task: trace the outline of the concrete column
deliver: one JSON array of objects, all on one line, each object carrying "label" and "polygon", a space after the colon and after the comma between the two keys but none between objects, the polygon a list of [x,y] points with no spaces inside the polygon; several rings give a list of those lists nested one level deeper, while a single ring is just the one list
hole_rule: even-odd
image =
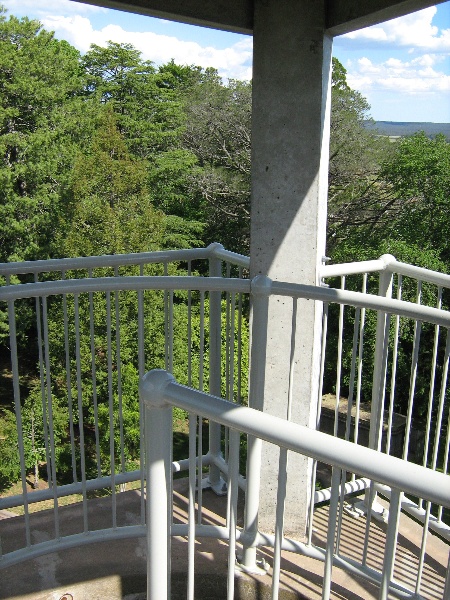
[{"label": "concrete column", "polygon": [[[318,270],[325,252],[331,62],[331,39],[324,34],[325,0],[255,0],[253,78],[251,276],[262,274],[274,279],[299,283],[318,284]],[[293,365],[292,421],[305,425],[315,426],[320,359],[321,305],[306,301],[298,302],[294,337],[295,349],[291,343],[293,324],[293,302],[288,299],[274,296],[269,303],[267,346],[264,388],[264,412],[286,418],[288,407],[290,361]],[[309,495],[309,462],[290,454],[285,527],[286,534],[304,535]],[[278,452],[268,445],[263,447],[259,523],[261,531],[273,530],[275,510],[278,464]]]}]

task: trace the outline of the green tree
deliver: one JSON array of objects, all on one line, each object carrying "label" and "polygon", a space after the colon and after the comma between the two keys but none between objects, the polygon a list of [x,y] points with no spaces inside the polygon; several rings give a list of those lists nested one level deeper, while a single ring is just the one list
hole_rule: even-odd
[{"label": "green tree", "polygon": [[381,174],[386,181],[396,202],[398,215],[396,220],[386,221],[385,225],[390,237],[394,237],[400,241],[423,250],[433,251],[447,265],[450,257],[450,145],[443,134],[432,139],[428,138],[423,131],[400,141],[392,158],[384,162]]},{"label": "green tree", "polygon": [[87,76],[86,94],[96,98],[102,103],[111,103],[117,118],[118,130],[123,135],[130,153],[137,157],[148,159],[156,152],[162,152],[178,145],[179,137],[183,123],[183,115],[180,104],[174,91],[169,86],[161,85],[162,79],[150,61],[142,61],[139,51],[129,44],[120,44],[110,41],[105,48],[93,44],[83,58],[82,63]]},{"label": "green tree", "polygon": [[388,139],[377,136],[373,130],[367,128],[370,107],[366,99],[358,92],[352,89],[347,83],[346,70],[337,59],[333,57],[332,68],[332,91],[330,147],[327,245],[327,251],[331,256],[337,247],[347,238],[354,228],[375,226],[389,210],[391,198],[387,193],[380,177],[380,163],[390,152],[391,148]]},{"label": "green tree", "polygon": [[199,208],[208,226],[205,234],[207,242],[219,240],[230,249],[245,253],[249,252],[250,206],[251,125],[251,83],[231,80],[225,86],[216,73],[208,72],[204,81],[192,88],[186,96],[187,127],[184,136],[184,142],[189,150],[197,157],[198,168],[192,172],[191,185],[197,199]]},{"label": "green tree", "polygon": [[81,89],[82,83],[78,52],[67,43],[55,40],[52,34],[42,29],[39,22],[0,15],[0,157],[0,244],[2,261],[40,258],[48,256],[52,253],[52,241],[63,211],[70,167],[75,149],[83,132],[83,121],[80,100],[76,95]]}]

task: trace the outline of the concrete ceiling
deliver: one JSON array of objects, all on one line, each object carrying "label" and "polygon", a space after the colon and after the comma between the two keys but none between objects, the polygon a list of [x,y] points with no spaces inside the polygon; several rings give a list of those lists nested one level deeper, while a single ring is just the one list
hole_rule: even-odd
[{"label": "concrete ceiling", "polygon": [[[237,32],[252,34],[253,30],[253,10],[254,0],[82,0],[85,3],[188,23]],[[332,35],[339,35],[397,17],[402,16],[433,5],[445,2],[447,0],[325,0],[324,28]]]}]

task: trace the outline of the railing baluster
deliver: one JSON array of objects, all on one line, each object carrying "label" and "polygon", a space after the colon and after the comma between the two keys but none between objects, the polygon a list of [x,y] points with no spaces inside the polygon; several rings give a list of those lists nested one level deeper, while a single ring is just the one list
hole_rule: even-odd
[{"label": "railing baluster", "polygon": [[[425,558],[426,546],[430,517],[431,507],[431,503],[427,500],[426,505],[425,518],[423,523],[422,532],[422,537],[420,550],[419,559],[417,570],[415,593],[419,595],[421,586]],[[420,498],[420,508],[422,508],[423,501]]]},{"label": "railing baluster", "polygon": [[[94,413],[94,424],[95,446],[97,469],[97,474],[99,478],[102,474],[101,465],[100,440],[98,421],[98,407],[97,384],[96,352],[95,337],[94,301],[94,295],[91,291],[88,296],[89,298],[89,314],[90,336],[91,362],[92,392],[92,397]],[[90,268],[88,272],[88,277],[92,278],[93,274]]]},{"label": "railing baluster", "polygon": [[109,437],[111,484],[112,506],[112,526],[114,530],[117,526],[116,486],[115,484],[115,450],[114,427],[114,404],[113,381],[112,369],[113,361],[112,336],[111,301],[111,293],[106,291],[106,303],[107,351],[108,355],[107,359],[108,369],[108,395],[109,417]]},{"label": "railing baluster", "polygon": [[[369,437],[369,448],[381,451],[384,407],[386,386],[387,367],[389,346],[390,314],[384,311],[377,310],[377,318],[375,348],[372,385],[371,411]],[[387,298],[391,298],[392,294],[392,274],[388,271],[384,271],[380,273],[379,280],[378,295]],[[370,494],[366,491],[364,503],[366,505],[368,516],[375,507],[376,494],[373,491],[373,486],[371,483]]]},{"label": "railing baluster", "polygon": [[[188,386],[192,386],[192,293],[190,288],[187,293],[187,355],[187,378]],[[192,276],[192,268],[191,261],[188,261],[188,276]]]},{"label": "railing baluster", "polygon": [[[41,299],[38,295],[35,300],[36,319],[37,327],[37,341],[38,345],[39,367],[40,389],[42,409],[43,430],[44,436],[44,441],[46,456],[48,486],[51,487],[51,479],[50,464],[51,464],[50,455],[48,425],[46,400],[45,379],[43,349],[42,323],[41,314]],[[35,283],[39,280],[37,272],[34,278]],[[6,279],[6,284],[9,285],[9,275]]]},{"label": "railing baluster", "polygon": [[331,494],[329,509],[329,513],[326,546],[326,556],[324,566],[324,570],[322,594],[322,600],[329,600],[330,596],[331,582],[331,578],[333,562],[335,540],[336,530],[337,512],[340,493],[341,469],[333,467],[332,471]]},{"label": "railing baluster", "polygon": [[197,478],[198,496],[197,520],[198,524],[202,524],[203,502],[203,421],[201,417],[199,417],[198,422],[198,442],[197,446],[198,468]]},{"label": "railing baluster", "polygon": [[[399,333],[400,321],[400,316],[396,314],[394,329],[394,342],[392,358],[392,369],[391,376],[389,405],[388,422],[386,445],[386,453],[390,454],[392,427],[395,395],[396,379],[398,356]],[[400,273],[397,278],[397,299],[401,301],[402,295],[402,276]]]},{"label": "railing baluster", "polygon": [[[212,395],[221,396],[221,380],[222,334],[222,325],[221,292],[217,291],[211,291],[209,297],[209,391]],[[221,455],[221,427],[215,423],[209,423],[209,451],[213,457]],[[217,491],[222,484],[220,471],[216,465],[210,465],[208,477],[210,486]],[[222,277],[222,261],[214,257],[210,257],[209,262],[209,276],[218,278]]]},{"label": "railing baluster", "polygon": [[[140,502],[140,521],[143,526],[145,523],[145,449],[144,445],[145,425],[145,419],[143,403],[139,402],[139,423],[140,437],[139,446],[140,450],[139,454],[140,460],[140,489],[141,493]],[[140,289],[137,293],[138,307],[138,368],[140,381],[144,375],[145,369],[145,330],[144,307],[144,291]],[[144,266],[142,263],[139,268],[139,277],[144,276]]]},{"label": "railing baluster", "polygon": [[169,337],[168,342],[168,368],[169,372],[173,372],[174,365],[173,360],[174,362],[174,294],[173,290],[169,290],[168,307],[168,333]]},{"label": "railing baluster", "polygon": [[370,528],[372,517],[372,507],[376,495],[375,490],[375,486],[372,480],[368,492],[366,489],[366,497],[367,501],[366,508],[366,525],[365,530],[363,550],[362,561],[362,565],[365,566],[367,561],[369,541],[370,535]]},{"label": "railing baluster", "polygon": [[284,515],[286,494],[287,478],[288,454],[286,448],[280,448],[278,480],[275,531],[275,538],[273,560],[272,591],[272,600],[278,600],[280,579],[281,559],[281,550],[283,538],[284,526]]},{"label": "railing baluster", "polygon": [[[355,444],[358,442],[360,406],[361,398],[363,363],[364,337],[365,327],[365,318],[366,310],[363,306],[361,310],[360,319],[360,326],[358,346],[358,362],[357,387],[355,407],[355,421],[354,438],[353,440]],[[367,293],[367,273],[363,273],[362,291],[363,295]],[[354,481],[354,474],[352,474],[352,478]]]},{"label": "railing baluster", "polygon": [[[408,408],[406,422],[404,447],[403,450],[403,458],[407,460],[408,455],[410,435],[414,401],[415,397],[415,391],[417,375],[418,361],[421,334],[422,326],[422,322],[416,320],[414,326],[413,354],[411,364],[410,382],[408,404]],[[417,304],[421,304],[421,293],[422,289],[421,282],[418,280],[417,287]]]},{"label": "railing baluster", "polygon": [[[204,356],[205,334],[205,295],[203,291],[200,294],[200,350],[199,373],[199,389],[203,391],[204,387]],[[202,517],[202,498],[203,488],[202,484],[203,468],[203,426],[202,419],[199,417],[198,436],[198,459],[199,463],[198,468],[198,522],[201,523]]]},{"label": "railing baluster", "polygon": [[352,347],[352,354],[350,376],[348,397],[347,404],[346,426],[345,435],[346,440],[350,440],[352,410],[353,406],[354,389],[356,368],[358,344],[358,338],[360,323],[360,308],[355,308],[355,319],[353,336]]},{"label": "railing baluster", "polygon": [[[447,423],[447,432],[444,443],[445,450],[444,455],[443,466],[442,471],[444,474],[448,474],[449,457],[450,443],[450,410],[449,413]],[[443,507],[439,505],[438,512],[438,522],[442,522]]]},{"label": "railing baluster", "polygon": [[[230,375],[231,371],[230,360],[230,295],[228,291],[225,296],[225,397],[230,400],[231,399],[230,384]],[[224,434],[224,455],[225,461],[228,461],[229,440],[228,439],[228,431],[225,427]],[[227,263],[226,268],[226,275],[228,278],[229,272],[229,266]]]},{"label": "railing baluster", "polygon": [[50,445],[50,453],[51,461],[50,466],[52,477],[53,505],[55,528],[55,539],[59,539],[59,522],[58,499],[56,467],[56,452],[54,434],[53,412],[52,403],[51,377],[50,354],[48,328],[48,317],[47,298],[43,297],[42,301],[43,317],[44,352],[46,383],[48,417],[49,421]]},{"label": "railing baluster", "polygon": [[[343,332],[344,320],[344,306],[342,303],[339,307],[338,336],[337,358],[336,379],[336,396],[335,403],[334,426],[334,435],[336,438],[338,434],[339,416],[340,394],[341,381],[342,361]],[[341,279],[341,290],[345,290],[345,275]]]},{"label": "railing baluster", "polygon": [[[125,459],[124,438],[123,415],[122,381],[121,341],[120,309],[119,296],[120,292],[115,292],[114,297],[115,319],[115,330],[116,352],[117,391],[118,399],[119,440],[120,446],[120,452],[121,470],[123,474],[126,470]],[[115,277],[119,277],[118,267],[115,267],[114,271]]]},{"label": "railing baluster", "polygon": [[234,401],[235,379],[235,349],[236,327],[235,328],[236,320],[236,295],[233,291],[230,294],[230,325],[231,323],[230,332],[230,339],[229,343],[230,347],[230,356],[229,361],[230,369],[229,378],[230,376],[229,389],[229,400],[233,402]]},{"label": "railing baluster", "polygon": [[[322,322],[321,360],[320,364],[319,385],[317,401],[316,422],[316,429],[319,429],[322,401],[325,364],[328,320],[328,303],[324,303],[323,307]],[[310,502],[307,526],[307,535],[308,545],[311,545],[312,541],[314,510],[314,494],[316,486],[317,460],[313,460],[312,464],[311,487],[311,498]]]},{"label": "railing baluster", "polygon": [[80,442],[80,461],[82,486],[83,508],[83,516],[84,532],[87,533],[89,528],[88,525],[87,499],[86,480],[85,446],[84,439],[83,395],[82,390],[81,359],[80,334],[79,303],[79,297],[77,293],[74,296],[74,309],[76,356],[76,374],[77,388],[78,410],[78,418]]},{"label": "railing baluster", "polygon": [[[69,430],[71,445],[72,476],[74,482],[77,482],[77,469],[76,464],[75,441],[74,429],[73,410],[72,388],[69,340],[68,315],[67,300],[67,295],[62,295],[63,307],[64,335],[65,360],[66,370],[66,382],[68,398]],[[63,280],[66,278],[64,270],[60,275]]]},{"label": "railing baluster", "polygon": [[[29,513],[28,496],[24,450],[23,427],[21,409],[20,383],[19,378],[18,355],[15,306],[14,301],[8,301],[8,313],[9,335],[11,354],[11,364],[13,379],[13,388],[14,406],[18,439],[18,446],[21,476],[23,504],[24,508],[26,546],[31,547],[31,539]],[[6,279],[6,285],[10,285],[9,275]]]},{"label": "railing baluster", "polygon": [[[389,343],[390,316],[387,312],[379,310],[377,313],[377,319],[375,349],[373,372],[372,397],[371,406],[371,419],[369,437],[369,447],[376,450],[381,449],[381,438],[383,419],[387,365],[387,360]],[[392,294],[392,273],[384,271],[380,273],[379,282],[379,288],[378,295],[383,297],[390,298]]]},{"label": "railing baluster", "polygon": [[[242,330],[243,308],[243,300],[242,293],[238,293],[238,320],[237,343],[237,354],[238,352],[237,361],[237,400],[238,404],[242,404]],[[243,276],[243,272],[242,268],[239,268],[239,277],[241,280]]]},{"label": "railing baluster", "polygon": [[[434,396],[436,375],[437,363],[437,354],[438,350],[440,329],[438,325],[435,325],[434,332],[433,349],[429,392],[428,397],[428,402],[426,426],[423,460],[422,465],[427,467],[431,434],[432,418],[432,411],[434,403]],[[440,309],[442,302],[442,287],[438,287],[437,296],[437,308]],[[420,499],[418,504],[420,509],[422,508],[422,499]]]},{"label": "railing baluster", "polygon": [[388,527],[386,537],[385,550],[379,598],[381,600],[386,600],[389,592],[389,585],[392,578],[394,566],[397,541],[399,519],[401,504],[401,491],[396,489],[392,489],[389,514]]},{"label": "railing baluster", "polygon": [[[169,352],[169,292],[166,288],[164,291],[164,312],[165,334],[165,369],[171,371],[169,368],[169,363],[170,359]],[[163,262],[163,272],[164,276],[168,276],[168,267],[167,262]]]},{"label": "railing baluster", "polygon": [[230,433],[230,444],[229,465],[227,511],[229,516],[228,523],[229,546],[228,555],[227,586],[227,600],[234,600],[234,585],[236,554],[236,539],[237,517],[238,489],[240,434],[240,432],[231,428]]},{"label": "railing baluster", "polygon": [[[447,382],[449,367],[450,345],[450,330],[447,328],[446,335],[446,340],[445,353],[443,363],[441,385],[435,431],[435,436],[432,459],[432,469],[436,469],[440,442],[440,437],[447,387]],[[450,434],[450,413],[449,411],[444,461],[444,474],[447,470],[449,452]],[[437,519],[442,520],[442,507],[440,506]]]},{"label": "railing baluster", "polygon": [[[188,581],[188,585],[187,596],[188,600],[194,600],[195,553],[195,528],[196,524],[195,511],[195,491],[197,476],[197,462],[196,457],[197,447],[196,440],[198,416],[193,413],[189,413],[188,417],[189,423],[189,480],[188,503]],[[201,480],[201,472],[199,478]]]}]

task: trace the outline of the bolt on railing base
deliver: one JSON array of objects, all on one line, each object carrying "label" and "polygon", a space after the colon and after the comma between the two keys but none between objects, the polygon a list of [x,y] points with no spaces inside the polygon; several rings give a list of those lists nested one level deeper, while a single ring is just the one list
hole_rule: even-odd
[{"label": "bolt on railing base", "polygon": [[[373,502],[371,508],[370,513],[373,518],[378,521],[386,523],[388,522],[389,515],[389,511],[378,502]],[[360,511],[364,514],[368,514],[368,509],[367,505],[363,499],[352,506],[355,511]]]},{"label": "bolt on railing base", "polygon": [[248,567],[243,564],[243,555],[237,555],[236,558],[235,570],[246,574],[253,575],[267,575],[269,569],[269,565],[264,558],[257,559],[255,564]]}]

